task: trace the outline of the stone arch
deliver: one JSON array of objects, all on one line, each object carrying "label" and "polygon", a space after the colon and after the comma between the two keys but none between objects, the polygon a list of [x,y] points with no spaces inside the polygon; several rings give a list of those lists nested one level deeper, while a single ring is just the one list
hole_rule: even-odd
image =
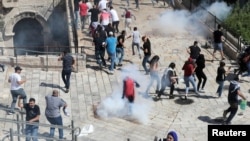
[{"label": "stone arch", "polygon": [[14,18],[12,18],[8,21],[6,23],[4,29],[4,37],[12,36],[10,37],[14,36],[15,33],[13,33],[14,26],[21,20],[27,18],[31,18],[35,19],[40,23],[43,28],[44,33],[45,32],[49,32],[49,28],[45,19],[42,15],[37,12],[33,11],[25,11],[19,14],[14,16]]}]

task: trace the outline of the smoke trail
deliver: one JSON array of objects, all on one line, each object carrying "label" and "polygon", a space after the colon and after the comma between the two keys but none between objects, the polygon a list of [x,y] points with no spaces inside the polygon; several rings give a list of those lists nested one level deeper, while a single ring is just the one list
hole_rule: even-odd
[{"label": "smoke trail", "polygon": [[[168,10],[160,14],[159,18],[154,21],[150,22],[152,27],[154,33],[155,32],[159,35],[170,36],[180,34],[184,34],[189,33],[195,36],[202,36],[206,37],[208,31],[207,27],[200,21],[205,21],[209,18],[211,17],[205,9],[207,10],[212,13],[220,19],[225,19],[231,11],[232,8],[226,5],[226,3],[222,2],[215,2],[210,6],[206,6],[204,10],[203,8],[195,9],[192,13],[186,10]],[[214,22],[214,18],[213,20],[210,22]]]},{"label": "smoke trail", "polygon": [[[151,109],[152,100],[144,98],[144,92],[148,83],[147,79],[145,76],[141,75],[138,69],[135,65],[128,65],[124,67],[123,66],[121,73],[120,77],[119,77],[121,81],[116,85],[114,85],[114,90],[111,95],[104,99],[97,107],[96,114],[100,117],[106,119],[114,117],[124,118],[128,118],[131,120],[138,122],[142,124],[147,124],[149,120],[149,113]],[[133,104],[130,104],[126,98],[122,99],[123,85],[122,81],[126,76],[130,76],[132,78],[140,84],[140,88],[136,88],[136,90],[135,99]],[[131,111],[130,113],[130,109],[131,107]]]}]

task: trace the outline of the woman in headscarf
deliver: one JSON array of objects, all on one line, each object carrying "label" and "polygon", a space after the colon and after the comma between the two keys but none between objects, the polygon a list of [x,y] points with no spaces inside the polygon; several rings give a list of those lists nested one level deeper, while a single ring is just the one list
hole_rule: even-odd
[{"label": "woman in headscarf", "polygon": [[170,87],[170,94],[169,98],[172,99],[174,98],[173,93],[173,92],[175,88],[175,84],[178,83],[178,78],[176,74],[175,67],[176,66],[174,62],[171,62],[168,67],[169,68],[166,68],[162,77],[161,82],[161,88],[158,94],[158,97],[156,98],[160,98],[164,91],[166,87]]},{"label": "woman in headscarf", "polygon": [[175,131],[172,131],[168,132],[167,136],[166,141],[178,141],[178,137],[176,132]]}]

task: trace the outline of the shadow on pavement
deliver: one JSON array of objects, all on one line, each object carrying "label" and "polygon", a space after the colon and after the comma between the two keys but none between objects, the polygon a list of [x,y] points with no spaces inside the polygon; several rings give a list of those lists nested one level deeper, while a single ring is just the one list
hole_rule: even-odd
[{"label": "shadow on pavement", "polygon": [[62,87],[57,84],[55,84],[42,82],[40,84],[41,87],[48,87],[53,88],[57,88],[63,91],[64,92],[66,91],[62,88],[64,87]]},{"label": "shadow on pavement", "polygon": [[223,120],[224,122],[223,117],[218,117],[213,119],[208,116],[199,116],[198,119],[204,122],[206,122],[210,124],[222,124]]}]

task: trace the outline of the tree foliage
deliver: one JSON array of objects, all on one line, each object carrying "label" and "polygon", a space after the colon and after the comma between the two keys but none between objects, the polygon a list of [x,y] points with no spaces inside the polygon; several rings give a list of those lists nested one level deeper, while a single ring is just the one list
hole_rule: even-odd
[{"label": "tree foliage", "polygon": [[241,36],[243,39],[249,43],[250,43],[250,2],[248,2],[241,7],[239,3],[237,3],[235,4],[231,14],[227,17],[223,23],[230,31],[231,33],[237,37]]}]

